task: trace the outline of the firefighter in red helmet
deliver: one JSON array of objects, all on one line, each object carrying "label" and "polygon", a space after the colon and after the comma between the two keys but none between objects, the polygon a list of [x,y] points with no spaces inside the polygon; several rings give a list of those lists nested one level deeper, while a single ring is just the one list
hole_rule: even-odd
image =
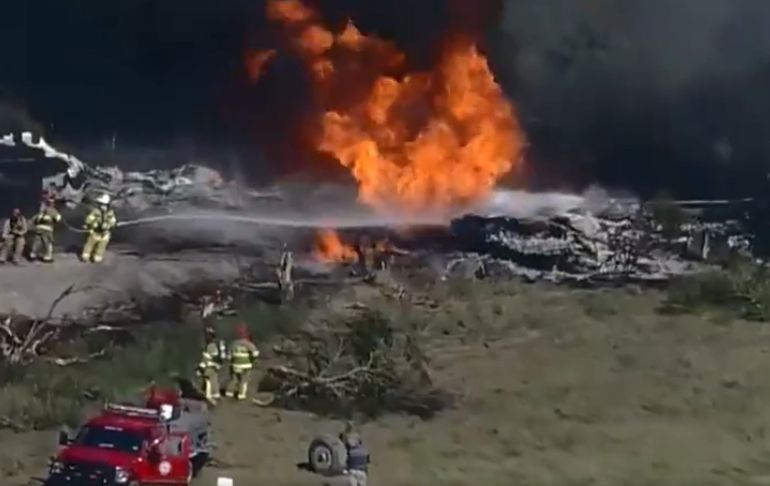
[{"label": "firefighter in red helmet", "polygon": [[259,354],[259,351],[249,336],[248,327],[243,322],[236,327],[236,339],[231,342],[230,349],[230,365],[231,377],[226,390],[226,396],[230,397],[234,397],[240,400],[245,400],[247,396],[249,382],[254,365]]}]

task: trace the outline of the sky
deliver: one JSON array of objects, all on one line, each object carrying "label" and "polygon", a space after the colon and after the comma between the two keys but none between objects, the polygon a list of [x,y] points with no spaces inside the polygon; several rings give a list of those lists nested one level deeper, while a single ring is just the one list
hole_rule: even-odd
[{"label": "sky", "polygon": [[[449,29],[468,28],[478,34],[499,81],[517,108],[529,140],[526,185],[535,188],[578,188],[595,183],[649,195],[662,189],[684,197],[736,195],[757,191],[770,159],[770,32],[762,24],[770,15],[770,2],[759,0],[427,0],[319,0],[330,22],[339,24],[351,16],[363,30],[398,42],[416,66],[430,64],[436,45]],[[286,134],[306,101],[307,87],[292,60],[281,61],[266,82],[271,89],[260,91],[246,81],[241,64],[244,48],[268,43],[263,0],[69,0],[28,0],[6,5],[0,19],[0,66],[0,131],[34,128],[58,144],[98,157],[115,137],[122,164],[177,163],[188,157],[202,157],[216,164],[235,164],[258,179],[304,167],[274,149],[287,144]],[[464,3],[462,22],[449,13]]]}]

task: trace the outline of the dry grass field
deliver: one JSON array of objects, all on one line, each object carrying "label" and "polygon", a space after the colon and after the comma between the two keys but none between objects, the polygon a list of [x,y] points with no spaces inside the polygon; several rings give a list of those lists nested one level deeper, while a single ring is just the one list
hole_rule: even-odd
[{"label": "dry grass field", "polygon": [[[411,283],[413,300],[398,301],[367,285],[350,286],[308,304],[300,319],[310,321],[344,314],[350,302],[384,311],[394,323],[417,329],[428,352],[435,380],[461,397],[456,407],[429,421],[403,416],[388,416],[361,425],[372,454],[371,484],[395,486],[467,485],[510,486],[628,485],[683,486],[770,484],[770,326],[739,320],[722,311],[706,311],[678,315],[662,312],[664,293],[636,288],[588,290],[510,283],[451,281],[428,285]],[[217,408],[214,420],[218,449],[215,462],[195,483],[213,486],[217,474],[233,477],[237,486],[322,485],[324,480],[297,469],[309,441],[319,432],[336,432],[340,422],[301,413],[225,402]],[[46,460],[55,450],[56,432],[1,433],[0,472],[10,486],[25,484],[42,473]]]}]

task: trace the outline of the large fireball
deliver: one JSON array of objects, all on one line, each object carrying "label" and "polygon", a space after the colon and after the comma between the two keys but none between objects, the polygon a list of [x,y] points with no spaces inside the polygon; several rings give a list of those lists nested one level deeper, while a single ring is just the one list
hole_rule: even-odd
[{"label": "large fireball", "polygon": [[[314,97],[320,108],[315,148],[332,156],[352,173],[359,186],[359,199],[378,210],[425,211],[445,211],[469,205],[486,197],[503,175],[509,172],[521,158],[524,138],[512,105],[496,82],[486,59],[471,39],[461,38],[448,41],[437,66],[431,72],[408,72],[404,55],[391,43],[362,34],[351,22],[339,32],[333,32],[325,27],[318,13],[300,0],[270,0],[268,4],[268,17],[281,26],[290,46],[305,62],[314,82]],[[264,56],[252,56],[249,71],[252,76],[262,68]]]}]

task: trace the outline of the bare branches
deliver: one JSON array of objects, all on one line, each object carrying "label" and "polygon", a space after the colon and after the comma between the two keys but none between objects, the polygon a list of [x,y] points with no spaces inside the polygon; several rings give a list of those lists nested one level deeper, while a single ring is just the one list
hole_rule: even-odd
[{"label": "bare branches", "polygon": [[46,358],[46,360],[58,366],[64,367],[69,366],[76,364],[82,364],[86,363],[103,356],[107,353],[107,349],[102,349],[102,350],[92,353],[84,357],[75,357],[63,358],[59,357],[53,358]]},{"label": "bare branches", "polygon": [[383,316],[370,311],[366,311],[347,323],[344,329],[327,327],[298,333],[281,349],[292,349],[281,355],[294,361],[290,364],[270,367],[260,387],[274,393],[269,400],[254,400],[255,404],[263,406],[274,402],[289,408],[302,408],[324,413],[347,413],[354,410],[374,415],[387,411],[405,412],[427,417],[451,404],[452,396],[433,387],[425,358],[415,338],[393,328]]},{"label": "bare branches", "polygon": [[38,320],[19,322],[15,322],[12,316],[6,316],[0,325],[0,355],[3,361],[11,365],[27,364],[40,356],[41,351],[58,333],[58,328]]},{"label": "bare branches", "polygon": [[21,316],[12,315],[0,317],[0,360],[11,365],[25,365],[39,358],[51,344],[59,337],[62,326],[56,323],[53,316],[59,304],[73,294],[87,290],[90,288],[79,288],[73,283],[59,294],[53,301],[44,319],[26,319]]}]

